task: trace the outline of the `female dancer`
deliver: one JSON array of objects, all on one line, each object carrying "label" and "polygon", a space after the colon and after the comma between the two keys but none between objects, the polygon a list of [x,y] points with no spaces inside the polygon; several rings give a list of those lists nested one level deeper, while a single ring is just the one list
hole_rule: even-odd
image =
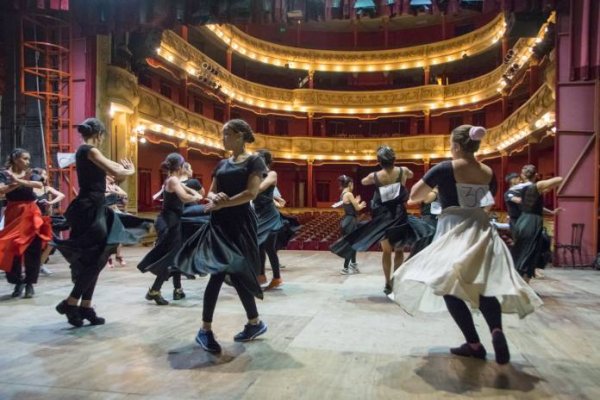
[{"label": "female dancer", "polygon": [[276,206],[274,198],[274,190],[277,184],[277,173],[270,169],[272,162],[272,156],[270,152],[266,150],[259,150],[257,153],[265,162],[268,171],[266,176],[259,186],[259,193],[253,202],[258,220],[258,240],[260,253],[261,269],[258,277],[259,283],[266,283],[265,270],[266,257],[268,256],[273,273],[273,278],[265,290],[277,288],[283,284],[280,273],[280,265],[277,253],[278,247],[285,247],[288,243],[282,243],[280,236],[284,236],[284,221]]},{"label": "female dancer", "polygon": [[365,251],[379,241],[383,252],[382,263],[385,280],[384,294],[391,293],[391,282],[392,252],[394,252],[394,271],[402,264],[404,256],[401,248],[409,236],[409,228],[405,204],[408,198],[408,193],[405,187],[406,180],[412,178],[413,172],[405,167],[395,167],[395,152],[388,146],[381,146],[377,151],[377,160],[382,170],[370,174],[360,182],[364,185],[375,185],[376,189],[372,202],[372,220],[340,239],[331,246],[331,251],[345,259],[352,258],[355,251]]},{"label": "female dancer", "polygon": [[164,183],[162,210],[158,217],[155,224],[158,234],[158,239],[154,247],[138,264],[138,269],[142,272],[151,271],[156,275],[156,279],[146,295],[146,300],[154,300],[157,305],[166,305],[170,303],[162,297],[160,290],[164,282],[172,275],[174,288],[173,295],[173,300],[179,300],[186,297],[181,285],[181,272],[170,270],[173,268],[175,255],[182,245],[182,231],[181,218],[183,210],[183,204],[198,201],[202,198],[198,193],[182,184],[180,179],[185,173],[183,169],[184,159],[179,153],[170,153],[160,166],[169,173]]},{"label": "female dancer", "polygon": [[513,266],[511,255],[507,247],[490,223],[489,218],[483,208],[494,204],[492,195],[496,189],[496,180],[491,168],[477,161],[474,154],[478,149],[485,132],[485,128],[462,125],[452,130],[451,143],[452,161],[443,162],[433,167],[411,190],[411,201],[422,201],[437,185],[443,211],[439,218],[435,238],[431,244],[405,263],[402,268],[394,273],[394,300],[409,312],[421,311],[441,311],[446,307],[466,338],[466,343],[449,351],[456,355],[485,359],[486,351],[480,342],[467,302],[474,308],[480,309],[490,329],[497,363],[504,364],[509,362],[510,354],[502,328],[501,312],[518,313],[521,318],[532,312],[542,302],[533,291],[519,276]]},{"label": "female dancer", "polygon": [[256,274],[260,261],[257,234],[257,218],[250,204],[258,194],[260,183],[266,171],[266,166],[261,157],[246,152],[244,144],[254,142],[254,136],[251,128],[244,120],[235,119],[227,122],[223,127],[223,144],[225,149],[233,153],[231,158],[219,161],[213,173],[213,180],[208,195],[207,211],[212,211],[210,222],[194,234],[184,245],[175,260],[175,265],[187,274],[206,273],[212,274],[204,292],[203,311],[203,324],[196,337],[196,342],[202,346],[206,351],[218,353],[222,349],[212,333],[212,323],[214,311],[220,289],[227,275],[236,290],[247,314],[248,322],[242,331],[234,337],[235,341],[249,341],[266,332],[268,326],[259,319],[254,296],[262,299],[263,295]]},{"label": "female dancer", "polygon": [[[35,195],[36,193],[38,207],[39,207],[42,214],[51,218],[51,223],[53,235],[58,236],[64,224],[64,217],[55,217],[51,215],[53,206],[60,203],[65,197],[63,193],[55,189],[51,186],[47,185],[47,180],[48,176],[46,170],[41,168],[34,168],[32,172],[40,177],[40,182],[44,185],[42,189],[33,188]],[[41,257],[41,264],[40,272],[45,275],[51,275],[52,271],[44,265],[53,249],[52,245],[48,244],[43,251]]]},{"label": "female dancer", "polygon": [[[360,196],[354,196],[353,194],[354,184],[352,178],[346,175],[341,175],[338,179],[342,192],[340,198],[344,211],[344,216],[340,222],[342,235],[347,235],[354,231],[358,227],[357,213],[366,207],[366,202],[362,201],[361,200]],[[359,271],[356,260],[356,251],[354,251],[351,257],[345,258],[343,268],[340,273],[344,275],[359,273]]]},{"label": "female dancer", "polygon": [[136,238],[126,230],[110,208],[105,205],[106,175],[108,173],[118,178],[124,178],[136,173],[130,160],[123,160],[119,163],[114,162],[102,155],[98,148],[105,138],[105,127],[97,118],[88,118],[77,127],[85,143],[80,145],[76,153],[76,167],[80,191],[78,195],[68,207],[65,216],[71,227],[70,238],[66,240],[55,239],[56,247],[70,264],[72,278],[74,286],[68,298],[59,303],[56,307],[58,314],[65,314],[70,324],[79,327],[83,325],[83,319],[87,319],[92,325],[104,324],[104,318],[98,317],[92,307],[92,298],[99,274],[120,243],[137,243]]},{"label": "female dancer", "polygon": [[[41,255],[44,244],[52,238],[50,221],[48,217],[44,217],[36,203],[37,199],[33,189],[42,189],[43,185],[40,181],[40,177],[31,175],[29,170],[30,160],[30,154],[26,149],[16,148],[10,153],[6,169],[0,175],[0,193],[6,194],[7,206],[5,213],[5,225],[0,234],[0,269],[6,271],[6,277],[9,283],[16,284],[11,297],[20,297],[25,289],[25,298],[31,298],[34,294],[33,285],[37,283],[41,262]],[[23,279],[21,273],[23,260],[25,265],[25,278]]]},{"label": "female dancer", "polygon": [[514,243],[513,250],[514,261],[516,269],[527,282],[535,275],[535,268],[544,268],[546,259],[543,254],[549,251],[549,243],[543,232],[543,215],[545,211],[551,214],[559,213],[561,209],[552,211],[544,209],[543,202],[543,194],[560,185],[563,181],[563,177],[556,177],[545,180],[538,181],[536,167],[532,165],[525,165],[521,172],[521,177],[527,184],[520,189],[520,207],[521,213],[512,225],[512,231]]}]

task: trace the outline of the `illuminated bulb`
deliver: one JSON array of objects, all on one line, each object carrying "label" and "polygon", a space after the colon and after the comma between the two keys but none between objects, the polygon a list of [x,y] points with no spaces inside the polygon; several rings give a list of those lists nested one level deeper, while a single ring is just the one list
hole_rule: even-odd
[{"label": "illuminated bulb", "polygon": [[145,137],[140,137],[139,140],[140,143],[145,144],[147,141]]},{"label": "illuminated bulb", "polygon": [[188,67],[187,70],[187,71],[190,75],[194,75],[196,74],[196,70],[192,67]]},{"label": "illuminated bulb", "polygon": [[157,48],[156,49],[156,53],[160,55],[162,49],[159,47]]},{"label": "illuminated bulb", "polygon": [[173,62],[174,58],[171,54],[167,54],[166,57],[166,58],[169,62]]},{"label": "illuminated bulb", "polygon": [[135,143],[137,140],[138,139],[134,136],[131,136],[130,138],[130,142]]}]

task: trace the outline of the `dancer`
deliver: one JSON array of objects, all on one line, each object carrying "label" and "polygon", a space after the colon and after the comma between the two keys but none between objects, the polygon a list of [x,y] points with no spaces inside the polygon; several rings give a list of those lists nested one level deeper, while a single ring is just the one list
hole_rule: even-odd
[{"label": "dancer", "polygon": [[510,186],[503,196],[507,212],[509,227],[514,240],[513,228],[521,213],[520,204],[521,202],[520,191],[527,183],[523,184],[519,174],[515,173],[508,173],[505,178],[505,182]]},{"label": "dancer", "polygon": [[519,199],[521,213],[513,226],[512,232],[514,241],[513,252],[515,267],[527,283],[535,274],[535,269],[544,267],[548,260],[544,255],[549,252],[549,241],[543,230],[543,217],[544,211],[554,215],[563,209],[558,209],[551,211],[543,208],[543,194],[560,185],[563,181],[563,177],[555,177],[545,180],[537,181],[537,171],[535,165],[526,165],[522,168],[521,177],[527,185],[521,187]]},{"label": "dancer", "polygon": [[382,265],[385,279],[384,294],[391,294],[392,252],[395,252],[393,266],[395,270],[402,264],[404,257],[402,248],[412,236],[405,205],[408,198],[408,194],[405,184],[407,180],[413,177],[412,171],[405,167],[395,167],[395,152],[388,146],[381,146],[377,151],[377,160],[382,170],[371,173],[360,182],[364,185],[375,185],[376,189],[371,206],[372,219],[364,225],[359,227],[349,234],[341,238],[331,246],[331,251],[345,259],[352,258],[355,251],[366,251],[373,245],[379,242],[383,251],[382,258]]},{"label": "dancer", "polygon": [[185,174],[183,169],[184,159],[179,153],[170,153],[160,166],[169,173],[164,183],[162,210],[157,218],[155,226],[158,234],[158,238],[153,249],[138,263],[138,269],[142,272],[150,271],[156,275],[155,281],[144,297],[148,300],[154,300],[157,305],[166,305],[170,303],[161,296],[161,286],[172,275],[174,288],[173,295],[173,300],[180,300],[186,297],[181,285],[181,271],[173,270],[174,264],[174,257],[181,247],[182,243],[182,230],[181,219],[184,203],[198,202],[202,197],[198,193],[182,184],[180,180]]},{"label": "dancer", "polygon": [[[366,202],[362,201],[361,200],[360,196],[353,196],[354,183],[352,178],[346,175],[341,175],[338,178],[342,192],[340,196],[340,200],[344,211],[344,215],[340,222],[342,235],[347,235],[354,231],[358,225],[357,213],[366,207]],[[359,273],[358,265],[356,261],[356,252],[355,250],[349,258],[345,258],[343,268],[340,273],[344,275]]]},{"label": "dancer", "polygon": [[259,283],[266,283],[265,268],[266,258],[268,257],[273,272],[273,276],[271,281],[264,290],[270,290],[278,287],[283,284],[283,280],[281,279],[279,258],[277,254],[278,246],[283,247],[287,246],[287,242],[283,243],[277,238],[283,234],[284,226],[284,221],[276,206],[274,198],[274,190],[277,184],[277,173],[270,169],[272,164],[272,156],[270,152],[266,150],[259,150],[257,153],[264,161],[268,171],[259,188],[259,193],[253,203],[258,220],[258,224],[257,231],[260,255],[261,268],[258,278]]},{"label": "dancer", "polygon": [[[44,244],[52,238],[50,219],[42,214],[36,203],[37,198],[34,189],[42,189],[41,177],[31,174],[29,169],[31,156],[27,150],[18,147],[10,153],[5,169],[0,175],[0,193],[5,195],[7,202],[4,227],[0,234],[0,269],[6,271],[6,277],[8,282],[15,285],[12,297],[20,297],[25,289],[25,298],[32,298],[35,292],[33,285],[37,283],[41,262],[41,255]],[[25,267],[25,278],[22,277],[22,265],[24,261]]]},{"label": "dancer", "polygon": [[175,264],[185,273],[193,274],[202,272],[212,274],[204,292],[203,309],[203,324],[196,337],[196,341],[206,351],[218,353],[222,350],[212,331],[213,316],[220,289],[227,275],[236,290],[246,312],[248,321],[243,330],[234,337],[235,341],[242,342],[251,340],[267,332],[267,325],[259,319],[254,296],[262,299],[263,295],[256,274],[260,261],[258,245],[256,216],[249,203],[258,195],[260,183],[266,171],[266,166],[261,157],[246,152],[245,145],[254,141],[254,136],[251,128],[244,120],[235,119],[227,122],[222,128],[224,149],[234,154],[228,159],[220,160],[213,173],[213,180],[207,197],[209,201],[207,211],[212,211],[210,222],[193,235],[185,244],[175,260]]},{"label": "dancer", "polygon": [[[33,168],[33,174],[39,176],[40,181],[43,185],[43,189],[33,188],[34,192],[37,198],[37,204],[41,211],[42,215],[50,217],[53,235],[58,237],[65,224],[64,217],[60,216],[56,217],[52,215],[53,206],[60,203],[65,198],[65,194],[55,189],[51,186],[47,185],[48,176],[46,170],[41,168]],[[47,244],[42,253],[41,258],[41,264],[40,273],[47,276],[51,275],[52,272],[45,264],[54,248],[51,244]]]},{"label": "dancer", "polygon": [[464,335],[467,343],[450,350],[455,355],[485,359],[486,351],[479,339],[467,302],[473,308],[480,309],[491,331],[496,360],[500,364],[508,363],[511,357],[502,328],[501,312],[516,313],[521,317],[533,312],[535,307],[541,305],[541,300],[515,271],[509,250],[489,221],[489,217],[483,208],[493,204],[493,194],[496,190],[496,180],[491,168],[477,161],[474,154],[478,149],[485,132],[485,128],[463,125],[452,130],[451,141],[452,161],[443,162],[433,167],[411,190],[411,201],[422,201],[437,185],[443,211],[438,220],[438,225],[434,241],[394,273],[394,300],[410,313],[417,311],[442,311],[446,307]]},{"label": "dancer", "polygon": [[85,318],[93,325],[105,324],[104,318],[98,317],[92,307],[92,298],[99,274],[106,264],[110,255],[114,253],[119,243],[136,243],[137,239],[131,233],[127,232],[112,210],[105,205],[106,175],[108,173],[118,178],[125,178],[136,173],[130,160],[123,160],[119,163],[114,162],[102,155],[98,148],[105,139],[105,127],[97,118],[88,118],[77,127],[85,142],[76,150],[76,167],[80,191],[78,195],[69,206],[65,215],[71,227],[70,238],[66,240],[55,239],[56,247],[70,264],[72,278],[74,286],[68,298],[59,303],[56,307],[57,313],[66,315],[68,322],[75,327],[81,327]]},{"label": "dancer", "polygon": [[[432,242],[437,228],[437,220],[438,216],[441,212],[441,206],[438,200],[438,189],[434,188],[424,199],[420,204],[420,209],[421,217],[418,223],[412,223],[411,226],[419,232],[419,238],[415,240],[411,247],[409,258],[413,257]],[[409,222],[416,218],[415,216],[409,215]],[[409,200],[407,203],[408,205],[417,204]]]}]

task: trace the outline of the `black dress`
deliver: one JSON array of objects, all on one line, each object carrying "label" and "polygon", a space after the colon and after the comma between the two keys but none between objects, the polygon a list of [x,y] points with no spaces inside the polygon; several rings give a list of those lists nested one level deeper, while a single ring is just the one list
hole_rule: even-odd
[{"label": "black dress", "polygon": [[[183,238],[188,238],[204,225],[208,223],[210,219],[210,213],[206,212],[204,205],[195,203],[184,204],[182,218],[181,216]],[[198,179],[189,179],[182,183],[188,187],[198,192],[202,189],[202,185]]]},{"label": "black dress", "polygon": [[[355,208],[352,203],[342,203],[344,214],[340,222],[341,229],[342,235],[348,235],[356,229],[358,225],[357,213]],[[340,201],[343,201],[343,193],[340,198]]]},{"label": "black dress", "polygon": [[[368,222],[358,227],[335,242],[330,248],[332,252],[345,259],[351,258],[355,251],[366,251],[373,245],[387,238],[394,245],[400,245],[403,240],[404,232],[408,221],[405,204],[408,198],[408,193],[404,185],[400,185],[399,192],[393,199],[383,202],[378,187],[382,187],[375,172],[374,175],[376,190],[372,200],[371,207],[372,219]],[[400,183],[402,179],[402,170],[401,170],[396,183]]]},{"label": "black dress", "polygon": [[[213,274],[224,273],[229,274],[234,285],[242,285],[255,296],[262,299],[263,295],[257,277],[260,261],[257,232],[257,217],[249,202],[241,205],[225,208],[212,212],[209,223],[202,227],[186,241],[175,259],[175,265],[183,272],[189,274]],[[213,173],[213,179],[216,179],[216,191],[226,193],[230,198],[246,189],[248,180],[251,174],[258,173],[262,175],[266,172],[266,166],[261,157],[252,155],[243,161],[235,164],[231,159],[220,160]]]},{"label": "black dress", "polygon": [[110,208],[105,205],[106,173],[92,162],[88,157],[89,151],[94,147],[83,143],[76,152],[76,167],[80,191],[78,195],[71,203],[66,211],[65,216],[71,228],[70,238],[66,240],[55,238],[54,245],[70,264],[73,279],[75,280],[84,269],[92,269],[99,271],[105,266],[110,255],[115,253],[119,244],[133,244],[137,242],[137,238],[125,229],[120,220]]},{"label": "black dress", "polygon": [[535,184],[530,184],[521,189],[521,213],[514,225],[512,231],[514,244],[512,252],[516,269],[522,275],[533,277],[536,268],[543,268],[548,260],[546,255],[549,251],[549,241],[544,234],[543,225],[543,199]]},{"label": "black dress", "polygon": [[148,252],[138,265],[138,269],[142,272],[146,272],[150,271],[155,274],[168,277],[169,269],[174,266],[174,259],[182,244],[182,227],[181,218],[183,211],[183,203],[175,193],[163,191],[163,200],[162,209],[156,220],[155,226],[158,234],[158,238],[153,249]]},{"label": "black dress", "polygon": [[266,242],[270,235],[278,235],[279,231],[283,228],[283,224],[281,216],[274,203],[273,194],[275,186],[271,186],[259,194],[253,202],[258,221],[257,232],[259,246],[260,245]]}]

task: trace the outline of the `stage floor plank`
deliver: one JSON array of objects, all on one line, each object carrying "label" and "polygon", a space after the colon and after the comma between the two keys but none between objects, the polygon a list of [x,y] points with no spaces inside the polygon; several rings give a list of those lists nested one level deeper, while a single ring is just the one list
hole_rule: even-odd
[{"label": "stage floor plank", "polygon": [[[154,275],[139,273],[134,265],[149,248],[131,247],[124,250],[128,266],[103,270],[94,301],[98,314],[107,318],[107,325],[74,329],[53,308],[71,290],[68,268],[57,255],[49,266],[56,272],[49,277],[41,277],[33,299],[11,299],[12,285],[0,283],[0,399],[359,399],[520,398],[600,399],[600,271],[550,269],[532,285],[546,303],[539,311],[521,321],[512,315],[504,317],[504,326],[511,348],[512,364],[500,367],[494,362],[491,339],[481,315],[474,317],[489,358],[487,362],[451,357],[447,349],[464,341],[448,313],[410,316],[384,296],[379,252],[362,253],[358,257],[362,274],[349,276],[340,275],[341,259],[327,252],[282,251],[284,288],[266,293],[258,309],[270,330],[257,341],[241,344],[233,342],[233,335],[242,329],[246,316],[233,288],[223,287],[215,315],[214,332],[225,350],[222,356],[207,355],[193,340],[200,325],[202,296],[207,278],[182,281],[188,298],[161,308],[143,299]],[[170,301],[172,289],[170,281],[163,286],[163,295]]]}]

